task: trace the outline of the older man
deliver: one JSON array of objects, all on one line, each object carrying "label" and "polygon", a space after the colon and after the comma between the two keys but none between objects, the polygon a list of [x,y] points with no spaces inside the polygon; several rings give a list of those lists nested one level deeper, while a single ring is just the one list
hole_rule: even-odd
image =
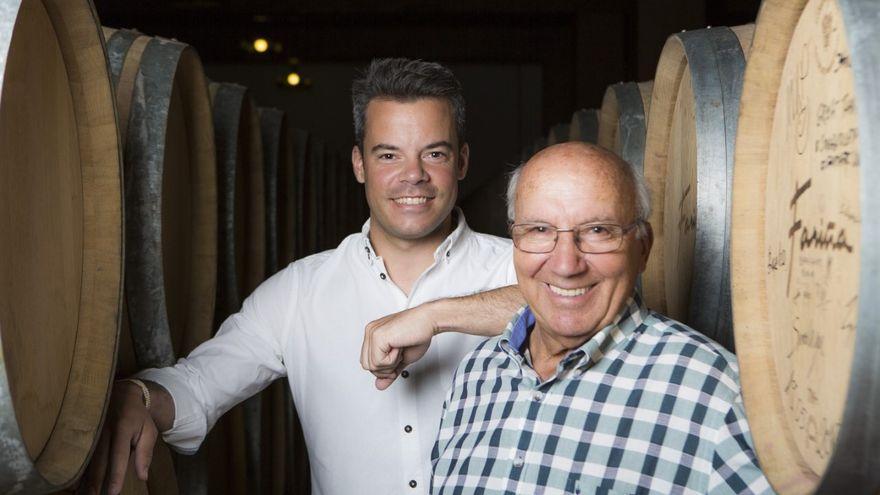
[{"label": "older man", "polygon": [[627,164],[609,152],[580,142],[551,146],[513,174],[508,192],[517,280],[528,305],[519,311],[502,335],[485,341],[461,362],[445,405],[440,431],[433,453],[432,493],[763,493],[772,492],[757,463],[742,405],[736,358],[721,346],[680,323],[649,310],[635,290],[637,276],[644,268],[652,245],[647,189]]}]

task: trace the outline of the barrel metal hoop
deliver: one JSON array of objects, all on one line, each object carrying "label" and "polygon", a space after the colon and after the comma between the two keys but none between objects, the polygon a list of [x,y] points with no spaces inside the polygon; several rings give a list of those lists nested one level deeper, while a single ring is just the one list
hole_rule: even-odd
[{"label": "barrel metal hoop", "polygon": [[647,128],[643,102],[638,83],[629,82],[617,84],[613,86],[619,109],[618,128],[618,134],[621,145],[621,157],[632,166],[640,174],[644,172],[644,154]]},{"label": "barrel metal hoop", "polygon": [[880,288],[880,220],[873,213],[880,210],[880,197],[874,189],[880,182],[880,142],[876,138],[880,133],[880,4],[874,0],[838,0],[850,50],[855,89],[859,130],[859,145],[861,236],[858,316],[854,351],[846,403],[836,446],[816,493],[877,493],[880,489],[880,388],[880,332],[877,327],[880,320],[880,307],[875,300]]},{"label": "barrel metal hoop", "polygon": [[694,271],[691,286],[688,322],[699,331],[722,343],[732,346],[728,250],[729,218],[734,138],[736,130],[736,118],[745,62],[737,37],[728,27],[678,33],[686,54],[693,84],[696,107],[695,124],[697,132],[697,188],[696,233],[693,264],[702,268]]}]

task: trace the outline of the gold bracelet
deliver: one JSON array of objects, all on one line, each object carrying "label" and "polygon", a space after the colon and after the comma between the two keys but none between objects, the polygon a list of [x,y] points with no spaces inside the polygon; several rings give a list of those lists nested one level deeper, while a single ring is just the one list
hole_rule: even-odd
[{"label": "gold bracelet", "polygon": [[126,378],[117,381],[120,382],[130,382],[135,384],[140,387],[141,391],[142,391],[144,404],[147,410],[150,410],[151,400],[150,391],[144,382],[138,379],[132,378]]}]

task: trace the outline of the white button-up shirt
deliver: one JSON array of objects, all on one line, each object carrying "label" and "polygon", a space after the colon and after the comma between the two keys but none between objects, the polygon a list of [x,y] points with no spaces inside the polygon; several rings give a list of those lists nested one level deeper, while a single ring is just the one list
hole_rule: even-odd
[{"label": "white button-up shirt", "polygon": [[314,495],[427,493],[430,477],[430,453],[438,431],[443,402],[457,364],[483,338],[448,332],[435,337],[427,353],[386,391],[376,390],[373,375],[362,369],[359,360],[364,328],[372,320],[439,298],[465,295],[516,283],[510,240],[470,231],[459,209],[457,227],[434,252],[434,263],[417,280],[408,297],[389,278],[381,257],[376,256],[368,238],[369,220],[360,233],[348,236],[337,248],[296,261],[266,281],[244,303],[241,311],[224,321],[217,335],[170,368],[143,371],[138,377],[159,383],[172,394],[176,413],[173,427],[163,434],[165,441],[183,452],[196,450],[218,418],[236,404],[261,390],[274,380],[287,374],[308,447]]}]

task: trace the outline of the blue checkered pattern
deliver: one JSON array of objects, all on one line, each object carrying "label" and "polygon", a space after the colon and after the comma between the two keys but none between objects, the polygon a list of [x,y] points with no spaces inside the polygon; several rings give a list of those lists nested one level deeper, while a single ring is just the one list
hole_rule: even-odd
[{"label": "blue checkered pattern", "polygon": [[615,321],[561,361],[554,376],[543,383],[521,351],[535,320],[530,310],[524,306],[500,337],[487,340],[464,359],[455,373],[453,386],[446,401],[439,434],[432,453],[434,494],[496,493],[513,494],[688,494],[773,493],[758,465],[743,408],[736,358],[721,346],[684,325],[647,309],[636,293]]}]

